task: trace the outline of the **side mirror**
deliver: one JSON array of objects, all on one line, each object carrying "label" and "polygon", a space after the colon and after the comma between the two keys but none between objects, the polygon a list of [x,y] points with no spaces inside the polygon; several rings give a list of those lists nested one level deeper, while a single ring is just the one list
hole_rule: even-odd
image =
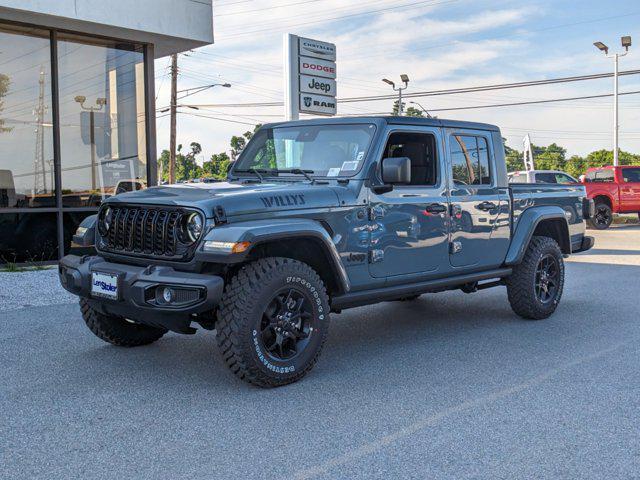
[{"label": "side mirror", "polygon": [[385,184],[411,184],[411,160],[407,157],[389,157],[382,160],[382,179]]}]

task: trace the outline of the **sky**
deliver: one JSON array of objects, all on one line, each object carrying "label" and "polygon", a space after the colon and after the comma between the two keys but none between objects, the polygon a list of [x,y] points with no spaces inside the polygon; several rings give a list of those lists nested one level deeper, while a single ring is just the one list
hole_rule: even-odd
[{"label": "sky", "polygon": [[[214,44],[179,55],[178,90],[216,83],[231,83],[231,89],[217,86],[180,100],[180,104],[201,105],[198,110],[182,107],[178,116],[177,140],[186,148],[194,140],[203,146],[200,163],[213,154],[229,150],[229,137],[251,130],[255,124],[283,120],[284,107],[227,107],[219,104],[283,101],[283,34],[291,33],[337,44],[337,98],[394,93],[381,79],[386,77],[398,82],[401,74],[407,74],[411,80],[406,93],[612,72],[614,62],[593,46],[593,41],[603,41],[614,52],[623,52],[619,37],[630,34],[637,43],[620,62],[620,71],[640,69],[640,3],[633,0],[561,0],[514,1],[500,0],[381,0],[359,1],[331,0],[213,0]],[[441,118],[486,122],[499,125],[508,145],[522,151],[522,139],[527,132],[536,146],[557,143],[568,149],[568,155],[583,155],[601,148],[612,149],[613,99],[609,97],[547,104],[435,112]],[[613,78],[579,82],[412,99],[431,110],[613,93]],[[620,96],[620,149],[640,154],[640,94]],[[158,109],[168,106],[170,93],[169,58],[156,59],[156,100]],[[338,104],[338,115],[368,114],[391,111],[393,100]],[[157,113],[158,152],[169,147],[169,118],[166,113]],[[620,76],[620,92],[640,90],[640,75]]]}]

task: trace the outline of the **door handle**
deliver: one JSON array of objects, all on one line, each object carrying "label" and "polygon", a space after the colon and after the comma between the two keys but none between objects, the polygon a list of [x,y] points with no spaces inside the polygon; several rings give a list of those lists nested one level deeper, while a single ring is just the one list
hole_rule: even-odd
[{"label": "door handle", "polygon": [[444,213],[447,211],[447,207],[445,205],[437,203],[433,203],[431,204],[430,204],[425,207],[425,211],[431,214],[437,214]]},{"label": "door handle", "polygon": [[494,202],[485,201],[478,204],[474,207],[479,210],[488,211],[495,209],[497,206]]}]

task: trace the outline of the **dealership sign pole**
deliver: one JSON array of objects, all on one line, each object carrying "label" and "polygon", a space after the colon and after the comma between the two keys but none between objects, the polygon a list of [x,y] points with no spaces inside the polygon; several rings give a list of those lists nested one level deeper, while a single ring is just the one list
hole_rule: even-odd
[{"label": "dealership sign pole", "polygon": [[291,34],[285,34],[284,41],[284,71],[285,93],[285,120],[298,120],[300,112],[318,115],[335,115],[337,111],[336,104],[336,48],[334,44],[301,37]]}]

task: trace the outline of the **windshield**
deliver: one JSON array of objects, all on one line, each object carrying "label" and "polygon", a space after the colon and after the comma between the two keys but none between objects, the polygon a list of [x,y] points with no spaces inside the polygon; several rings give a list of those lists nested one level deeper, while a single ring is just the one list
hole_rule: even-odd
[{"label": "windshield", "polygon": [[253,169],[260,171],[267,175],[278,171],[300,169],[313,176],[328,177],[341,177],[354,175],[360,168],[375,132],[375,126],[371,124],[343,124],[339,125],[327,125],[263,128],[254,136],[233,168],[233,172],[249,172]]}]

